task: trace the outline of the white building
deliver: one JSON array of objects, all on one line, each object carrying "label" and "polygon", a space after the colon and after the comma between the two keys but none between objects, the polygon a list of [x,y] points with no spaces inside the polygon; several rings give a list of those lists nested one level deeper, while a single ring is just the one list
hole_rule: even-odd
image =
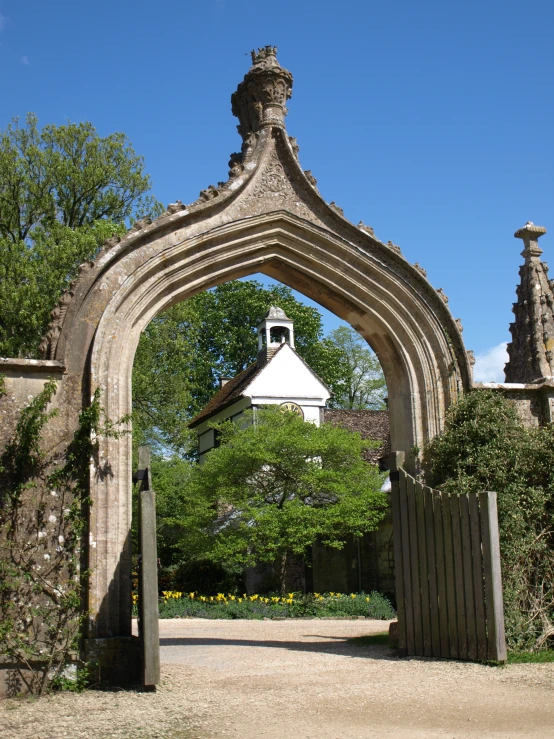
[{"label": "white building", "polygon": [[318,425],[322,422],[325,405],[332,392],[295,351],[293,321],[286,316],[283,310],[272,306],[258,327],[258,360],[233,378],[222,378],[220,390],[189,424],[198,432],[200,463],[205,454],[218,444],[214,430],[209,428],[210,423],[231,419],[236,422],[246,410],[269,405],[277,405],[299,414],[306,420]]}]

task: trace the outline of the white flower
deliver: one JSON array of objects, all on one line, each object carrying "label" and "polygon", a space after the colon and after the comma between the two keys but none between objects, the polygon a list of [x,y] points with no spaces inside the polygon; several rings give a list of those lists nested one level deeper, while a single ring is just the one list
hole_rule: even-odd
[{"label": "white flower", "polygon": [[60,536],[59,534],[58,539],[59,544],[63,544],[64,542],[64,538],[61,534]]},{"label": "white flower", "polygon": [[39,540],[45,538],[47,535],[48,534],[44,531],[40,531],[39,530],[38,535]]},{"label": "white flower", "polygon": [[50,492],[51,496],[57,497],[57,492],[55,490],[51,490]]},{"label": "white flower", "polygon": [[55,515],[54,516],[53,514],[49,516],[48,521],[51,523],[56,523],[57,519]]},{"label": "white flower", "polygon": [[45,553],[43,556],[44,560],[50,560],[50,555],[49,553]]}]

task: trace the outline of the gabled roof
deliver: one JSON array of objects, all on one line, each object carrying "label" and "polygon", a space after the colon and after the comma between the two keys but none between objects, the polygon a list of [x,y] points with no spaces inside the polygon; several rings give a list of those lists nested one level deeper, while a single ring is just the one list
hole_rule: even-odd
[{"label": "gabled roof", "polygon": [[331,394],[333,393],[310,367],[304,359],[291,347],[286,344],[282,344],[265,363],[254,362],[244,370],[226,383],[203,408],[188,424],[189,428],[194,428],[213,415],[229,406],[244,397],[244,393],[248,387],[262,372],[273,360],[283,348],[287,346],[316,379],[320,382],[323,387]]},{"label": "gabled roof", "polygon": [[224,385],[194,418],[189,422],[188,427],[193,428],[209,417],[232,404],[243,397],[243,392],[251,382],[263,369],[265,365],[260,366],[257,362],[254,362]]}]

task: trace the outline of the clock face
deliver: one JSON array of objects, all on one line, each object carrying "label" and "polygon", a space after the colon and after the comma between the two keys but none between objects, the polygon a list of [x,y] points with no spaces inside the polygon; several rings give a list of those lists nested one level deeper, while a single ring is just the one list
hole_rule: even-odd
[{"label": "clock face", "polygon": [[296,414],[303,418],[304,414],[302,408],[294,402],[285,402],[280,406],[283,411],[288,411]]}]

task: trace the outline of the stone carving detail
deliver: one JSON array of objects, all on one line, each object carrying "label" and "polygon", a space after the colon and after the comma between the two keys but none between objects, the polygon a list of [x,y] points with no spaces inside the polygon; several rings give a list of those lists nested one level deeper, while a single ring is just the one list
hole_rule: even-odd
[{"label": "stone carving detail", "polygon": [[288,139],[289,142],[293,151],[294,156],[298,159],[299,152],[300,148],[297,142],[297,138],[289,136]]},{"label": "stone carving detail", "polygon": [[118,235],[114,235],[104,241],[103,246],[103,250],[106,251],[112,248],[117,245],[121,240],[121,236],[120,238]]},{"label": "stone carving detail", "polygon": [[329,207],[338,214],[343,217],[344,217],[344,212],[342,208],[335,203],[335,201],[331,201],[329,204]]},{"label": "stone carving detail", "polygon": [[173,215],[173,214],[182,210],[186,209],[186,205],[183,204],[182,201],[178,200],[174,203],[172,203],[167,206],[167,209],[164,215]]},{"label": "stone carving detail", "polygon": [[448,298],[444,292],[443,288],[439,288],[438,290],[437,288],[437,292],[440,297],[445,304],[448,304]]},{"label": "stone carving detail", "polygon": [[211,185],[206,189],[200,191],[200,197],[199,195],[200,201],[206,202],[214,199],[219,196],[219,189],[213,185]]},{"label": "stone carving detail", "polygon": [[287,112],[285,106],[287,100],[291,97],[293,80],[290,72],[281,67],[276,57],[277,49],[271,46],[267,46],[251,52],[252,60],[252,66],[231,98],[232,112],[239,120],[238,131],[244,141],[250,133],[259,131],[265,124],[282,125]]},{"label": "stone carving detail", "polygon": [[141,230],[152,223],[152,219],[148,217],[145,217],[135,222],[130,230],[133,231],[139,231]]},{"label": "stone carving detail", "polygon": [[282,194],[283,196],[288,184],[288,179],[276,152],[273,152],[267,166],[262,172],[252,194],[257,198]]},{"label": "stone carving detail", "polygon": [[400,255],[402,255],[401,249],[400,247],[389,240],[386,245],[387,246],[396,253]]},{"label": "stone carving detail", "polygon": [[304,173],[307,179],[313,187],[317,189],[317,180],[313,175],[311,171],[312,170],[305,170]]},{"label": "stone carving detail", "polygon": [[374,230],[371,226],[367,226],[362,220],[358,224],[358,228],[373,237],[375,236],[374,231]]},{"label": "stone carving detail", "polygon": [[428,276],[427,275],[427,273],[425,269],[417,262],[412,266],[424,277]]},{"label": "stone carving detail", "polygon": [[464,332],[463,331],[463,326],[460,318],[456,318],[458,319],[455,319],[455,323],[460,333]]},{"label": "stone carving detail", "polygon": [[468,358],[469,364],[470,364],[472,368],[475,364],[475,358],[474,351],[472,350],[467,350],[466,353]]},{"label": "stone carving detail", "polygon": [[242,153],[232,153],[228,164],[229,168],[228,174],[230,179],[233,179],[241,175],[243,171],[243,167],[242,160],[243,156]]}]

